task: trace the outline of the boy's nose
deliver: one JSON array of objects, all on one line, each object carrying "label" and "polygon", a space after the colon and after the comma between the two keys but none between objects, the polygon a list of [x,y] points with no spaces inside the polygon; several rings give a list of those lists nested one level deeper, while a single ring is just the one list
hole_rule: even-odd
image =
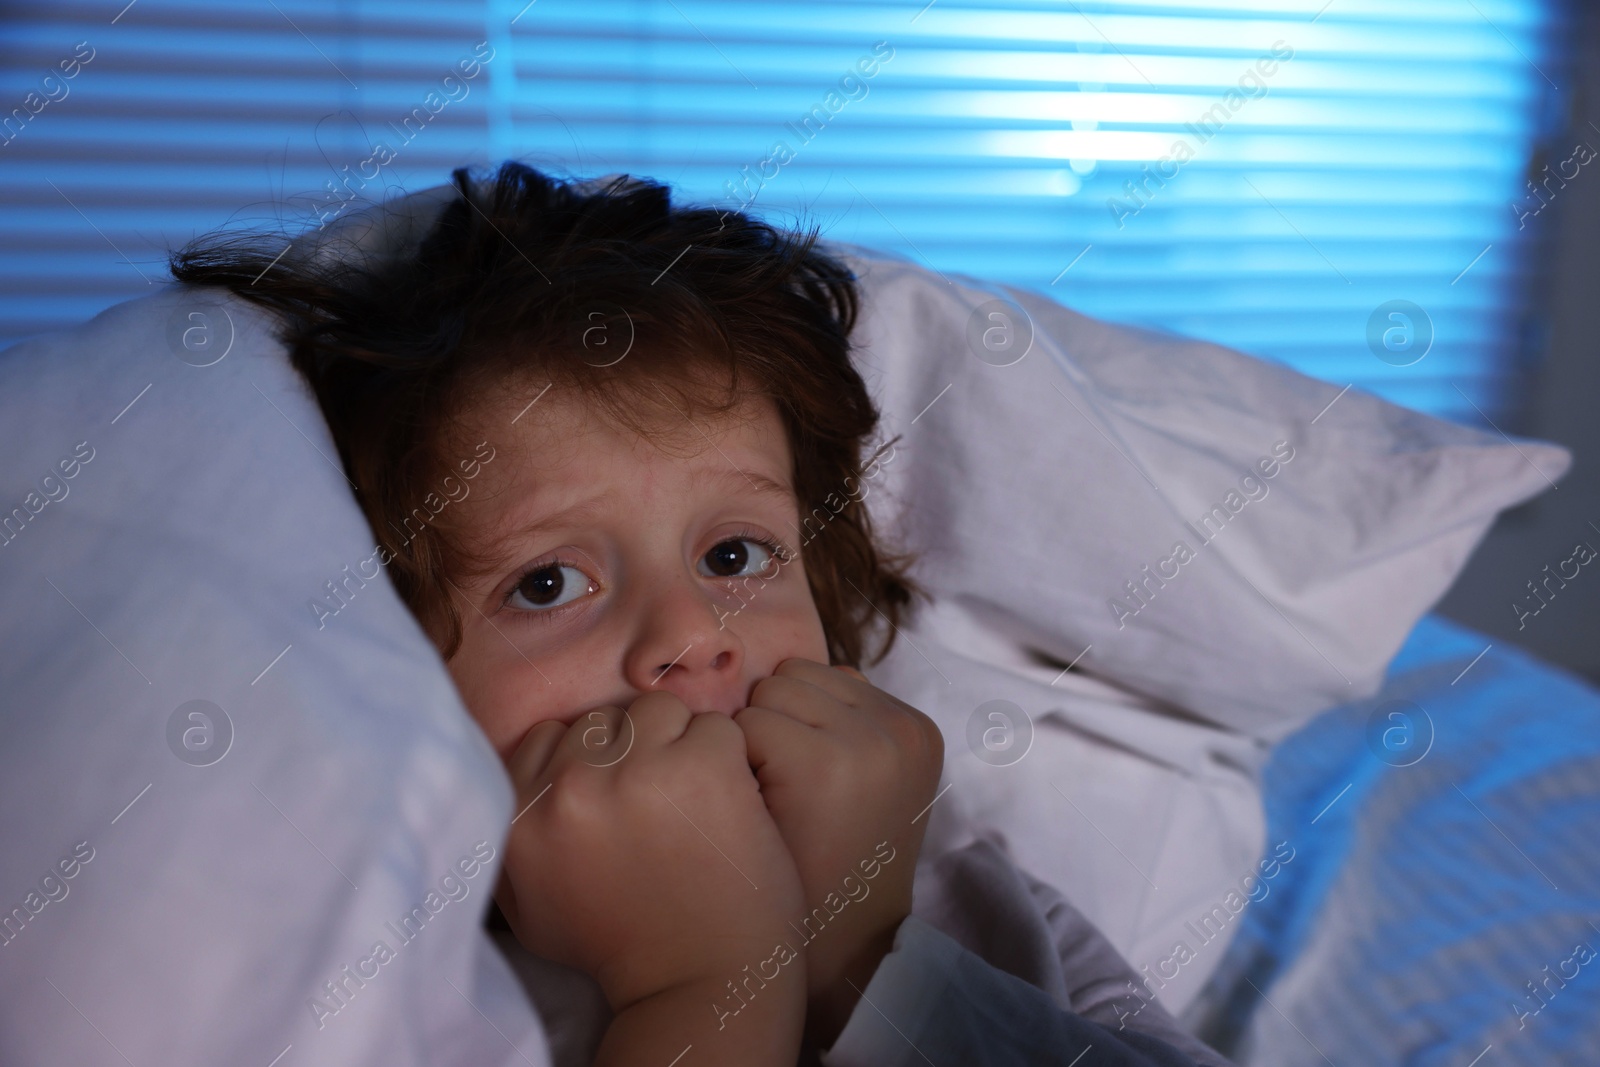
[{"label": "boy's nose", "polygon": [[718,712],[731,715],[743,706],[743,696],[737,664],[741,658],[728,648],[706,655],[695,655],[696,647],[692,643],[684,651],[682,658],[660,666],[651,689],[668,691],[679,697],[695,712]]},{"label": "boy's nose", "polygon": [[743,707],[746,694],[742,681],[744,652],[741,640],[729,629],[719,626],[717,615],[706,595],[690,581],[680,582],[671,590],[664,590],[644,609],[643,626],[625,667],[631,687],[644,692],[660,690],[671,692],[695,711],[714,711],[731,714]]}]

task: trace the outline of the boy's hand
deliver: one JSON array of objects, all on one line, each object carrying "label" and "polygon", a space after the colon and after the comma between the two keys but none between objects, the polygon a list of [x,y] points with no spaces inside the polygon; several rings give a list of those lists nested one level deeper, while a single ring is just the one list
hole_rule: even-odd
[{"label": "boy's hand", "polygon": [[944,743],[938,727],[925,714],[871,685],[859,672],[796,658],[787,660],[753,688],[749,706],[733,716],[745,734],[749,757],[767,806],[799,870],[807,914],[819,907],[828,920],[818,933],[815,922],[807,928],[807,981],[812,1006],[807,1025],[823,1048],[831,1045],[857,1000],[853,985],[863,988],[892,944],[895,931],[910,910],[914,869],[928,820],[920,815],[934,798],[942,767]]},{"label": "boy's hand", "polygon": [[[586,713],[570,726],[554,720],[535,725],[508,763],[520,812],[511,828],[497,899],[520,943],[537,954],[584,970],[598,981],[616,1013],[663,992],[697,987],[725,993],[724,984],[771,957],[780,940],[800,948],[787,922],[803,909],[799,876],[750,772],[743,732],[724,714],[694,714],[670,692],[652,692],[632,702],[627,715],[615,706]],[[786,964],[782,987],[799,991],[803,959]],[[716,1022],[707,994],[704,1021]],[[770,990],[769,1005],[785,994]]]}]

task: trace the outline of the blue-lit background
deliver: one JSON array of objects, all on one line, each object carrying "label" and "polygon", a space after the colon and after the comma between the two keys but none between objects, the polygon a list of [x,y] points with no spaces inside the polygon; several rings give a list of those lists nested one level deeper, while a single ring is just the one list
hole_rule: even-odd
[{"label": "blue-lit background", "polygon": [[[219,227],[309,227],[366,203],[445,182],[452,168],[518,158],[566,176],[635,172],[674,184],[685,199],[752,210],[938,267],[1036,289],[1090,314],[1211,339],[1447,417],[1550,438],[1573,447],[1577,460],[1559,488],[1499,521],[1439,611],[1486,636],[1424,622],[1395,663],[1390,690],[1434,701],[1440,744],[1425,768],[1377,768],[1361,740],[1368,707],[1337,708],[1280,747],[1265,779],[1269,824],[1305,853],[1263,907],[1252,907],[1210,991],[1219,1040],[1281,1032],[1248,1062],[1456,1067],[1559,1063],[1596,1017],[1593,972],[1524,1032],[1505,1005],[1593,919],[1597,696],[1515,646],[1600,682],[1600,579],[1571,585],[1526,632],[1509,609],[1529,580],[1600,526],[1600,341],[1600,160],[1600,18],[1574,0],[917,0],[888,4],[827,0],[72,0],[27,5],[0,3],[0,343],[74,323],[163,283],[167,252]],[[1321,947],[1327,975],[1295,970],[1333,919],[1376,933]],[[1561,879],[1561,892],[1521,868],[1524,846]],[[1335,1034],[1314,1046],[1291,1016]],[[1457,802],[1472,792],[1508,827]],[[1421,310],[1393,320],[1385,306],[1398,300]],[[1401,352],[1382,348],[1384,331],[1400,330]]]},{"label": "blue-lit background", "polygon": [[[934,266],[1043,290],[1087,313],[1217,340],[1427,410],[1472,421],[1513,413],[1536,339],[1530,247],[1512,204],[1535,204],[1528,171],[1571,155],[1553,136],[1564,105],[1565,61],[1557,0],[1269,0],[1134,2],[733,3],[714,0],[487,0],[472,2],[69,0],[7,13],[0,107],[12,114],[0,150],[0,191],[11,222],[0,237],[0,343],[78,320],[162,281],[164,251],[221,225],[314,219],[354,192],[366,201],[444,181],[451,166],[516,157],[577,176],[626,170],[672,182],[688,198],[753,207],[777,219],[818,224],[829,237],[897,250]],[[1368,319],[1389,300],[1410,300],[1419,362],[1373,357]],[[48,91],[36,115],[25,102],[84,40],[94,57]],[[469,80],[456,67],[481,43],[489,61]],[[370,163],[379,144],[395,153],[387,164]],[[819,106],[807,141],[799,121]]]}]

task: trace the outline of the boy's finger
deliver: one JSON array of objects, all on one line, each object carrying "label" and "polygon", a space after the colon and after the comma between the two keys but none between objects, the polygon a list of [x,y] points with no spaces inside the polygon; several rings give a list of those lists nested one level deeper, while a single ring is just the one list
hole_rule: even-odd
[{"label": "boy's finger", "polygon": [[552,761],[576,762],[595,767],[613,766],[635,743],[634,719],[618,706],[602,706],[583,712],[569,727]]},{"label": "boy's finger", "polygon": [[[832,694],[809,680],[792,675],[775,674],[756,683],[751,692],[749,703],[788,715],[810,727],[828,728],[839,724],[842,716],[849,713],[844,704]],[[823,668],[826,673],[834,673]]]},{"label": "boy's finger", "polygon": [[726,757],[730,762],[736,759],[741,765],[745,761],[748,742],[746,737],[730,716],[715,712],[692,714],[683,732],[680,744],[694,746],[694,757],[698,759],[707,758],[718,759]]},{"label": "boy's finger", "polygon": [[507,769],[519,796],[538,780],[548,766],[568,729],[565,723],[553,719],[538,723],[526,734],[507,763]]},{"label": "boy's finger", "polygon": [[853,668],[830,667],[801,658],[793,658],[781,662],[772,677],[808,683],[832,696],[838,705],[852,709],[858,715],[852,720],[833,720],[841,725],[847,725],[851,722],[869,722],[878,728],[899,734],[906,718],[925,723],[927,727],[937,730],[922,712],[884,690],[878,688]]},{"label": "boy's finger", "polygon": [[667,690],[656,690],[640,696],[631,703],[628,710],[633,729],[637,735],[637,742],[653,748],[664,746],[682,737],[695,715],[680,698]]},{"label": "boy's finger", "polygon": [[789,715],[763,706],[751,706],[737,711],[731,719],[744,733],[748,764],[759,780],[765,767],[775,762],[781,764],[786,756],[795,756],[814,740],[815,729]]},{"label": "boy's finger", "polygon": [[774,671],[773,677],[787,677],[806,682],[824,691],[842,703],[854,707],[861,708],[875,702],[875,695],[881,692],[857,672],[850,668],[833,667],[802,658],[792,658],[782,661]]}]

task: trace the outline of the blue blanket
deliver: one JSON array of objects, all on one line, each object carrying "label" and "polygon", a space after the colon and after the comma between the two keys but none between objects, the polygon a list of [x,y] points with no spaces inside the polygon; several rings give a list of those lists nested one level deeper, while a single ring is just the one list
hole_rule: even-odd
[{"label": "blue blanket", "polygon": [[1278,747],[1264,775],[1270,841],[1290,840],[1297,852],[1268,897],[1248,910],[1224,962],[1188,1018],[1204,1037],[1242,1063],[1331,1067],[1501,1067],[1506,1064],[1600,1066],[1600,728],[1600,691],[1511,647],[1430,615],[1412,633],[1376,698],[1330,710]]}]

